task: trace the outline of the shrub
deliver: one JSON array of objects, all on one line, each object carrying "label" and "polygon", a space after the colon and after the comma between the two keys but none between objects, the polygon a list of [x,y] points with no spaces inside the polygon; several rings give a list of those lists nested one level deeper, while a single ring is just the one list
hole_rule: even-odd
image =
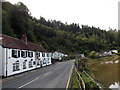
[{"label": "shrub", "polygon": [[96,53],[95,51],[91,51],[89,55],[90,58],[94,59],[99,57]]},{"label": "shrub", "polygon": [[70,55],[69,58],[71,59],[75,59],[75,55]]}]

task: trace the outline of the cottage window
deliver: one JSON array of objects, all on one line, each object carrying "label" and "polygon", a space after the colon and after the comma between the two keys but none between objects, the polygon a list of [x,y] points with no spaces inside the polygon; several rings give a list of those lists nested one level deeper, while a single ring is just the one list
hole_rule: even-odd
[{"label": "cottage window", "polygon": [[33,52],[28,52],[28,57],[31,57],[29,58],[33,57]]},{"label": "cottage window", "polygon": [[29,68],[32,68],[33,67],[32,64],[33,59],[32,58],[29,62]]},{"label": "cottage window", "polygon": [[42,65],[42,61],[40,61],[40,65]]},{"label": "cottage window", "polygon": [[42,57],[45,57],[45,53],[42,53]]},{"label": "cottage window", "polygon": [[32,52],[28,52],[28,57],[31,57],[30,54]]},{"label": "cottage window", "polygon": [[19,62],[16,62],[16,69],[18,72],[19,68]]},{"label": "cottage window", "polygon": [[20,50],[18,50],[18,57],[20,57]]},{"label": "cottage window", "polygon": [[12,50],[12,57],[17,58],[17,50]]},{"label": "cottage window", "polygon": [[47,57],[49,57],[49,53],[47,53]]},{"label": "cottage window", "polygon": [[44,58],[43,63],[44,64],[46,64],[46,60]]},{"label": "cottage window", "polygon": [[39,56],[40,58],[40,54],[39,52]]},{"label": "cottage window", "polygon": [[37,57],[39,54],[37,51],[36,53]]},{"label": "cottage window", "polygon": [[48,64],[49,62],[49,57],[48,59]]},{"label": "cottage window", "polygon": [[16,71],[16,65],[17,64],[13,63],[13,72]]},{"label": "cottage window", "polygon": [[23,69],[26,69],[26,64],[27,60],[26,59],[23,63]]},{"label": "cottage window", "polygon": [[33,64],[34,65],[37,63],[34,61]]},{"label": "cottage window", "polygon": [[28,55],[28,51],[24,52],[26,53],[26,58]]},{"label": "cottage window", "polygon": [[33,57],[33,52],[31,52],[31,57]]},{"label": "cottage window", "polygon": [[20,70],[19,67],[19,61],[16,61],[16,63],[13,63],[13,72],[16,71]]},{"label": "cottage window", "polygon": [[26,58],[26,52],[25,51],[21,51],[21,57]]}]

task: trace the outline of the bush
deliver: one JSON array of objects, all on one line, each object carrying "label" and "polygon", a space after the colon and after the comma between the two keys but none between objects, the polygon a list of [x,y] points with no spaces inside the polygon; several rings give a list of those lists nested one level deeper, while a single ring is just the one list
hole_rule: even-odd
[{"label": "bush", "polygon": [[66,57],[64,57],[61,59],[65,61],[66,60],[68,60],[75,59],[75,55],[70,55]]},{"label": "bush", "polygon": [[95,51],[91,51],[89,55],[90,58],[93,59],[100,57],[96,54],[96,52]]},{"label": "bush", "polygon": [[70,60],[71,59],[75,59],[75,55],[69,55]]}]

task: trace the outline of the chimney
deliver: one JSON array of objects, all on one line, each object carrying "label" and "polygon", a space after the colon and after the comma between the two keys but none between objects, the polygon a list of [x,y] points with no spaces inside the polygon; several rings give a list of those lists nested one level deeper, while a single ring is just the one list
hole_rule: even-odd
[{"label": "chimney", "polygon": [[25,42],[27,45],[27,38],[26,34],[22,34],[21,40]]}]

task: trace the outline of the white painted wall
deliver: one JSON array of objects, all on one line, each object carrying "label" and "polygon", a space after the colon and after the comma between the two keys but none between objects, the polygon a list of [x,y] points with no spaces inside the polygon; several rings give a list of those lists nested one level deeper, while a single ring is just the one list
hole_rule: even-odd
[{"label": "white painted wall", "polygon": [[3,55],[4,51],[4,50],[2,46],[0,44],[0,58],[1,56],[0,61],[0,76],[1,76],[5,73],[3,72],[4,68],[4,63],[3,65],[4,61],[3,58],[4,60],[4,55],[3,57],[4,53]]},{"label": "white painted wall", "polygon": [[[12,53],[12,49],[7,49],[8,51],[8,58],[7,56],[8,62],[7,66],[8,76],[19,73],[31,70],[36,68],[35,64],[34,66],[33,63],[35,60],[35,52],[33,52],[33,57],[31,58],[27,57],[25,58],[21,57],[17,58],[13,58],[11,54],[12,54],[11,51]],[[14,71],[13,73],[13,63],[17,62],[15,61],[19,61],[19,65],[20,69],[19,67],[20,70],[18,71]],[[27,60],[26,65],[26,69],[23,69],[23,63],[26,59]],[[30,62],[32,58],[33,59],[32,64],[33,67],[29,68],[29,60]],[[16,49],[14,50],[18,50],[20,49]],[[27,50],[23,50],[21,51],[25,51]]]},{"label": "white painted wall", "polygon": [[53,59],[56,59],[61,60],[63,56],[63,53],[58,52],[54,52],[52,56]]},{"label": "white painted wall", "polygon": [[[49,57],[51,56],[47,57],[47,53],[45,53],[45,57],[42,57],[42,52],[39,52],[40,54],[39,58],[37,60],[35,56],[36,54],[35,53],[37,52],[31,51],[29,52],[33,52],[33,57],[29,58],[31,57],[27,57],[25,58],[21,57],[21,53],[19,58],[13,58],[12,55],[12,49],[6,48],[2,48],[0,45],[0,51],[2,51],[0,54],[0,60],[1,58],[0,62],[0,66],[2,66],[2,68],[0,68],[0,77],[2,75],[6,76],[6,70],[7,72],[7,76],[13,75],[16,74],[27,71],[37,68],[40,68],[42,66],[46,66],[52,64],[51,61],[51,57]],[[19,70],[17,71],[13,71],[13,63],[16,63],[16,61],[19,61]],[[23,63],[26,59],[27,60],[26,63],[26,69],[23,69]],[[32,66],[34,67],[29,68],[29,60],[30,62],[32,58]],[[37,61],[39,61],[39,65],[37,65]],[[16,50],[20,50],[18,49],[13,49]],[[35,62],[34,66],[33,63],[33,62]],[[23,50],[21,51],[25,51],[27,50]]]},{"label": "white painted wall", "polygon": [[2,59],[3,59],[2,61],[3,65],[2,63],[3,72],[2,70],[3,73],[3,76],[6,76],[6,48],[3,48]]}]

